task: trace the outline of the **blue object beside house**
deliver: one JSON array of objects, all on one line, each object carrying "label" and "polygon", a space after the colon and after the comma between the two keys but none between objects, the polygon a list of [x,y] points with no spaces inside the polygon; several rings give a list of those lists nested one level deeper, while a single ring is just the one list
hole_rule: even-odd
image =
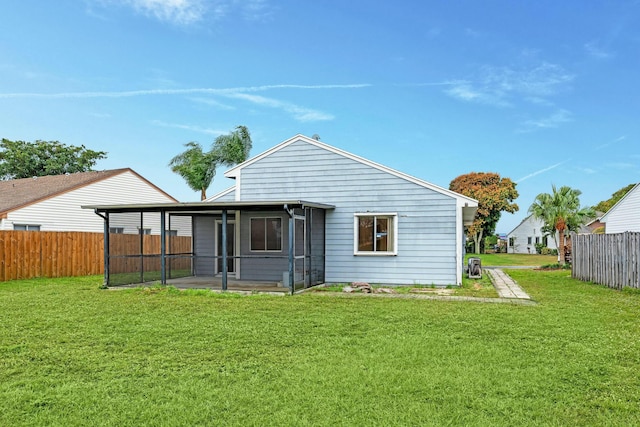
[{"label": "blue object beside house", "polygon": [[[419,284],[443,286],[461,284],[464,265],[465,225],[472,224],[477,208],[477,201],[305,136],[297,135],[227,171],[224,176],[235,180],[234,186],[203,202],[184,204],[106,206],[90,206],[104,216],[136,212],[157,213],[170,219],[173,215],[190,216],[193,226],[192,275],[233,277],[238,280],[279,281],[292,287],[309,286],[320,282],[335,283],[363,282],[398,285]],[[161,257],[167,260],[173,256],[168,249]]]}]

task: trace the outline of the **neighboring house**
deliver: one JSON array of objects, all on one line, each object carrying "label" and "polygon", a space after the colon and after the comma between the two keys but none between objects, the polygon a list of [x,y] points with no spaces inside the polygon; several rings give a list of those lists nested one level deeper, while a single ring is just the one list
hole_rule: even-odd
[{"label": "neighboring house", "polygon": [[544,225],[543,221],[534,217],[533,215],[529,215],[507,235],[507,253],[536,254],[536,249],[535,245],[540,243],[552,250],[557,248],[556,243],[552,235],[548,235],[541,230]]},{"label": "neighboring house", "polygon": [[605,233],[609,234],[627,232],[640,232],[640,183],[634,186],[631,190],[600,218],[600,222],[605,223]]},{"label": "neighboring house", "polygon": [[[0,230],[67,231],[104,232],[104,220],[89,210],[81,209],[81,205],[104,203],[150,203],[177,202],[177,200],[129,168],[87,172],[0,181]],[[125,233],[160,234],[158,220],[149,221],[140,228],[140,222],[137,217],[109,224],[113,233]]]},{"label": "neighboring house", "polygon": [[[461,284],[464,264],[465,225],[471,225],[477,209],[477,201],[302,135],[297,135],[227,171],[224,176],[235,180],[235,186],[203,202],[183,204],[113,206],[89,206],[102,214],[133,213],[155,213],[170,219],[175,215],[191,216],[193,227],[192,276],[212,276],[222,273],[223,287],[228,273],[241,280],[280,281],[291,288],[297,288],[298,284],[365,282],[387,284],[404,284],[447,285]],[[169,251],[163,258],[167,260],[172,256]],[[229,258],[219,256],[226,252]]]},{"label": "neighboring house", "polygon": [[579,229],[578,234],[601,234],[604,232],[605,224],[599,219],[605,214],[602,212],[596,212],[596,218],[580,226],[580,231]]}]

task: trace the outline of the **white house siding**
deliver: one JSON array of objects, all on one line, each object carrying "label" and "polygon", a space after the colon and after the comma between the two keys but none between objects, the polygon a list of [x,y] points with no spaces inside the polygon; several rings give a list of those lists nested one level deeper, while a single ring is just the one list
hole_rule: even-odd
[{"label": "white house siding", "polygon": [[[120,174],[92,183],[76,189],[10,212],[3,222],[5,229],[13,229],[13,224],[29,224],[40,225],[42,231],[69,231],[104,232],[104,223],[102,218],[89,209],[82,209],[81,205],[91,205],[175,202],[170,197],[150,185],[131,172],[126,171]],[[156,216],[152,221],[148,221],[150,228],[159,231],[159,217]],[[122,226],[115,223],[111,226]]]},{"label": "white house siding", "polygon": [[606,223],[605,230],[606,234],[628,232],[640,232],[640,184],[638,184],[608,212],[603,216],[602,221]]},{"label": "white house siding", "polygon": [[[542,244],[544,234],[541,230],[544,225],[543,221],[532,216],[529,216],[522,221],[515,229],[508,234],[507,239],[509,253],[520,253],[525,254],[529,253],[534,254],[536,253],[535,244],[537,238]],[[547,247],[551,249],[556,249],[556,242],[550,234],[547,239]],[[514,244],[510,244],[513,238]],[[530,238],[531,243],[528,243]]]},{"label": "white house siding", "polygon": [[[343,282],[364,281],[373,283],[450,285],[456,283],[456,246],[458,242],[457,229],[456,201],[453,197],[419,185],[349,158],[302,141],[297,141],[241,169],[240,201],[300,199],[335,205],[335,209],[326,212],[326,282]],[[398,229],[398,243],[397,256],[354,256],[354,214],[358,212],[397,213]]]}]

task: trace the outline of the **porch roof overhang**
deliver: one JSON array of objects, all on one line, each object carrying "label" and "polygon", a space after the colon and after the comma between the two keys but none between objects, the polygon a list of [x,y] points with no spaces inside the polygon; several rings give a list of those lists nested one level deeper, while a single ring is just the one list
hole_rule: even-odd
[{"label": "porch roof overhang", "polygon": [[139,212],[158,212],[181,213],[187,214],[192,213],[216,212],[242,210],[267,210],[305,208],[313,208],[327,210],[335,209],[335,205],[299,200],[284,200],[280,201],[244,201],[222,202],[197,202],[175,203],[139,204],[90,205],[80,206],[84,209],[92,209],[97,213],[116,213]]}]

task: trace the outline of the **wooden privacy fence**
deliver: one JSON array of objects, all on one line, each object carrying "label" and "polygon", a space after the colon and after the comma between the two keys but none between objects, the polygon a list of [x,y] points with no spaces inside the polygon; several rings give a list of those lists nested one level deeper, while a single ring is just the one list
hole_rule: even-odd
[{"label": "wooden privacy fence", "polygon": [[640,232],[626,232],[617,234],[598,234],[572,235],[573,255],[572,276],[578,279],[606,285],[612,288],[621,289],[625,287],[640,288]]},{"label": "wooden privacy fence", "polygon": [[[0,231],[0,281],[41,277],[83,276],[104,273],[104,233],[68,232],[25,231]],[[110,234],[111,255],[140,255],[140,236],[127,234]],[[187,253],[191,251],[191,236],[172,236],[168,238],[168,253]],[[143,255],[160,255],[160,235],[143,235]],[[135,271],[140,268],[140,263],[126,258],[112,260],[120,272]],[[159,269],[159,256],[156,262],[145,263],[145,270]],[[189,260],[184,259],[185,266],[189,265]]]}]

